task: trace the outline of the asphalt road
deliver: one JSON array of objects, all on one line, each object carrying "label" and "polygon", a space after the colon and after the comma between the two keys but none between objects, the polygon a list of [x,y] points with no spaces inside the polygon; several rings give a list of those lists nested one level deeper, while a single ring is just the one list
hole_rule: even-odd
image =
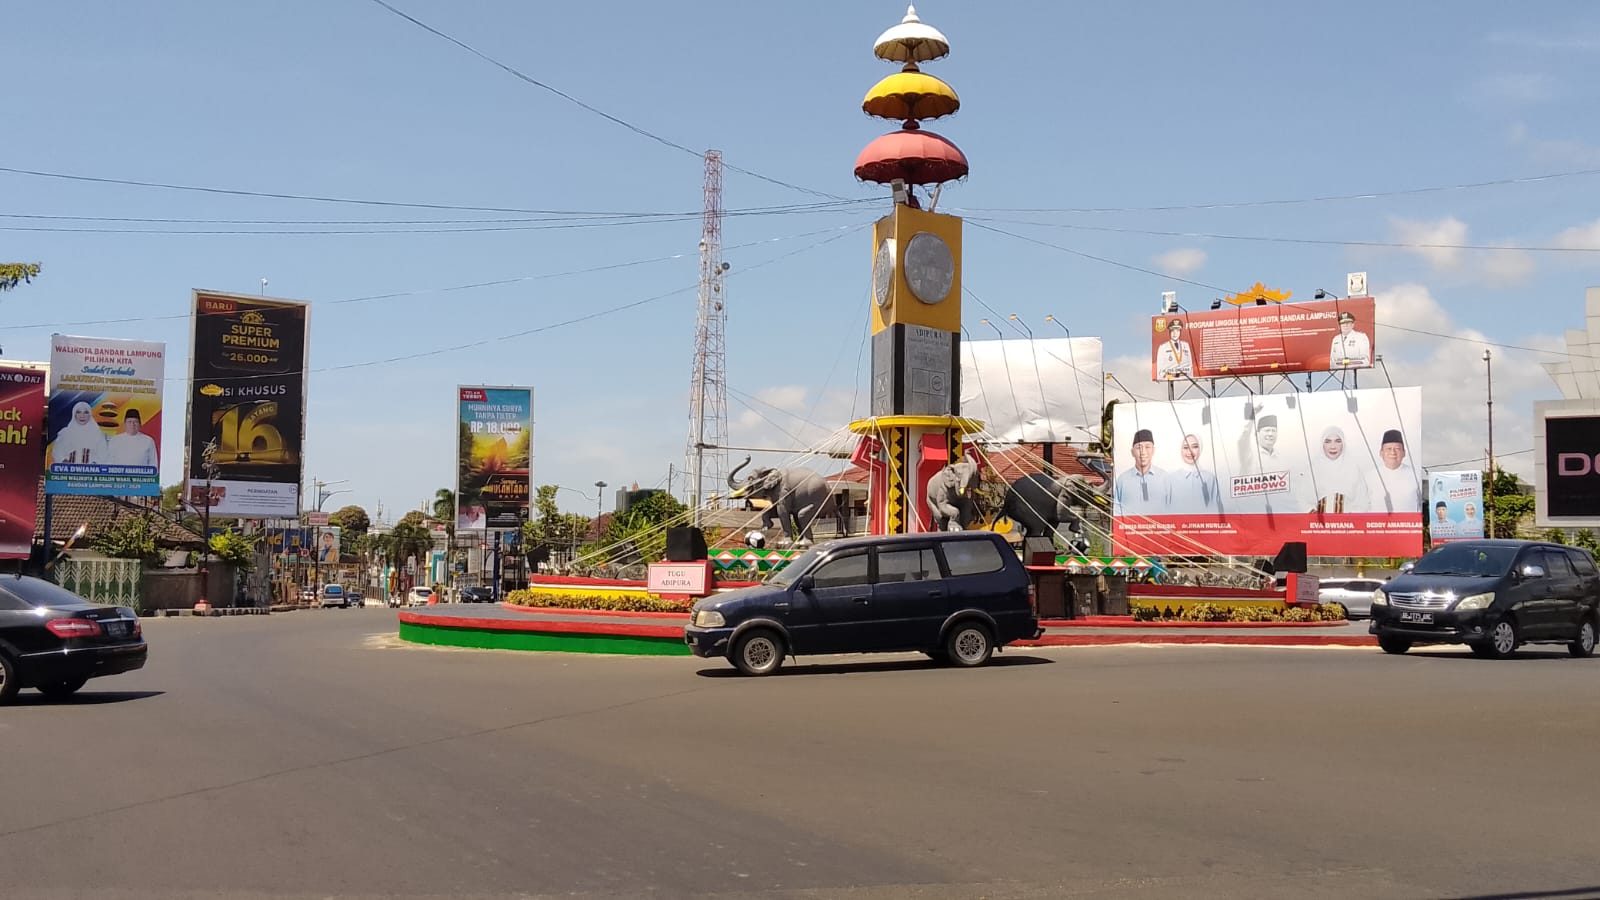
[{"label": "asphalt road", "polygon": [[413,648],[396,642],[391,610],[330,610],[252,618],[150,621],[151,663],[144,671],[92,683],[76,701],[54,704],[29,691],[0,713],[0,895],[9,898],[635,897],[884,898],[1383,898],[1600,896],[1600,807],[1592,799],[1600,754],[1600,664],[1545,652],[1502,664],[1447,650],[1394,658],[1356,649],[1106,647],[1009,652],[988,669],[956,672],[904,657],[809,660],[765,681],[734,678],[725,665],[683,658],[621,658]]}]

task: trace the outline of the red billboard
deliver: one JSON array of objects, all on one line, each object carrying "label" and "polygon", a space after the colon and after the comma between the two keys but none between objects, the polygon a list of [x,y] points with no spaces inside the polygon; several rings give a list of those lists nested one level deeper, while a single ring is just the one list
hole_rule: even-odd
[{"label": "red billboard", "polygon": [[1421,389],[1412,387],[1239,396],[1117,405],[1114,414],[1113,536],[1116,554],[1168,556],[1274,556],[1284,543],[1304,541],[1311,556],[1402,557],[1421,553],[1423,516]]},{"label": "red billboard", "polygon": [[35,531],[37,497],[44,460],[45,386],[47,376],[45,370],[6,366],[0,368],[0,558],[26,558],[30,555]]},{"label": "red billboard", "polygon": [[1374,358],[1375,303],[1371,296],[1296,303],[1271,303],[1200,312],[1180,312],[1152,317],[1152,379],[1158,381],[1178,381],[1196,378],[1370,368]]}]

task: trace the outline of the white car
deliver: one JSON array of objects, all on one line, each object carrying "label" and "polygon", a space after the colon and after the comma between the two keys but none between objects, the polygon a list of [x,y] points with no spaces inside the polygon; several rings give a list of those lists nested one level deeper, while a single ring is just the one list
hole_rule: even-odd
[{"label": "white car", "polygon": [[1371,614],[1371,601],[1373,594],[1386,582],[1373,578],[1324,578],[1319,581],[1318,598],[1320,603],[1337,602],[1345,607],[1350,618],[1369,618]]},{"label": "white car", "polygon": [[431,587],[421,586],[411,588],[407,595],[408,601],[408,606],[426,606],[434,595]]},{"label": "white car", "polygon": [[337,584],[328,584],[323,587],[321,594],[321,608],[333,607],[342,608],[349,608],[352,604],[352,598],[347,594],[342,586]]}]

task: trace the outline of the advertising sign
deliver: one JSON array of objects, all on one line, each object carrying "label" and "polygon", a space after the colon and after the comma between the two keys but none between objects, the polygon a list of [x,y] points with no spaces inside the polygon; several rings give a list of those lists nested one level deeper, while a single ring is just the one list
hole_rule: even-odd
[{"label": "advertising sign", "polygon": [[457,530],[518,529],[529,517],[532,411],[532,389],[525,387],[458,387]]},{"label": "advertising sign", "polygon": [[647,564],[647,590],[652,594],[669,596],[702,597],[711,594],[711,562],[707,560],[695,562],[658,562]]},{"label": "advertising sign", "polygon": [[1176,381],[1192,378],[1370,368],[1374,359],[1375,302],[1370,296],[1344,299],[1242,306],[1227,309],[1158,315],[1152,318],[1152,379],[1158,381]]},{"label": "advertising sign", "polygon": [[1536,524],[1542,527],[1600,528],[1600,404],[1592,400],[1540,401],[1535,404],[1535,438]]},{"label": "advertising sign", "polygon": [[1050,339],[962,341],[961,346],[961,411],[983,422],[987,433],[1001,442],[1083,442],[1099,440],[1101,395],[1103,390],[1102,347],[1101,339],[1059,337]]},{"label": "advertising sign", "polygon": [[1286,541],[1305,541],[1309,556],[1402,556],[1420,554],[1422,542],[1421,389],[1413,387],[1227,397],[1117,405],[1114,415],[1113,535],[1117,553],[1149,555],[1230,555],[1273,556]]},{"label": "advertising sign", "polygon": [[165,347],[164,343],[78,337],[57,334],[52,337],[47,432],[46,493],[63,495],[160,496],[159,474]]},{"label": "advertising sign", "polygon": [[1435,545],[1453,540],[1482,539],[1485,533],[1483,513],[1483,473],[1477,470],[1436,472],[1430,473],[1430,490],[1427,500],[1427,514],[1430,542]]},{"label": "advertising sign", "polygon": [[46,372],[41,369],[7,365],[0,367],[0,558],[26,558],[30,555],[36,524],[37,493],[44,455],[44,440]]},{"label": "advertising sign", "polygon": [[337,526],[324,526],[316,529],[317,539],[315,550],[315,561],[320,564],[336,564],[340,561],[341,551],[341,539],[342,529]]},{"label": "advertising sign", "polygon": [[198,507],[206,504],[207,459],[216,467],[210,480],[212,515],[258,518],[297,515],[302,463],[308,311],[307,303],[203,291],[195,291],[185,472],[190,503]]}]

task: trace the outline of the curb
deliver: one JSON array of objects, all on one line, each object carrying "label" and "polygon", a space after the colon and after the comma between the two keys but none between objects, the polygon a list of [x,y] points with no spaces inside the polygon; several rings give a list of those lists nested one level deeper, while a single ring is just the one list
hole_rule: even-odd
[{"label": "curb", "polygon": [[553,607],[531,607],[500,603],[501,608],[521,613],[536,614],[549,614],[573,616],[579,615],[588,616],[626,618],[673,618],[687,621],[692,615],[688,612],[656,612],[613,610],[588,610]]},{"label": "curb", "polygon": [[1377,639],[1369,635],[1321,635],[1309,634],[1241,635],[1169,634],[1161,635],[1099,635],[1046,635],[1038,640],[1020,641],[1009,646],[1035,647],[1138,645],[1213,645],[1298,647],[1310,646],[1377,647]]},{"label": "curb", "polygon": [[141,618],[159,618],[182,617],[213,618],[252,615],[266,615],[279,610],[260,607],[227,607],[198,611],[191,609],[168,609],[144,611],[139,614]]},{"label": "curb", "polygon": [[1258,629],[1267,628],[1294,628],[1339,627],[1351,624],[1348,620],[1315,621],[1311,622],[1217,622],[1163,621],[1135,621],[1123,617],[1109,616],[1097,616],[1071,620],[1051,619],[1041,620],[1041,626],[1048,628],[1104,628],[1108,627],[1123,628],[1186,629],[1229,628]]}]

